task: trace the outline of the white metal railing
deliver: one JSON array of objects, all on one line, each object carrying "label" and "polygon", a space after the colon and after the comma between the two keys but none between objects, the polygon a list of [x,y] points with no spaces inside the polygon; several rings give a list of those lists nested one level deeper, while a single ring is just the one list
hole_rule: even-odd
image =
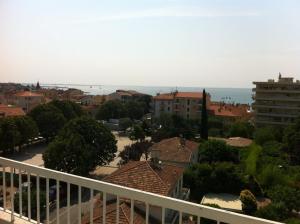
[{"label": "white metal railing", "polygon": [[[115,195],[117,203],[116,219],[118,224],[119,218],[119,203],[122,198],[126,198],[131,202],[130,221],[133,224],[134,210],[134,202],[141,202],[145,204],[146,210],[145,222],[148,224],[151,213],[148,206],[156,206],[162,209],[162,223],[165,223],[165,210],[170,209],[178,212],[179,224],[183,224],[183,217],[188,215],[195,217],[195,223],[199,224],[201,217],[215,220],[218,224],[223,223],[242,224],[272,224],[279,223],[271,221],[257,218],[201,205],[155,194],[125,187],[87,178],[56,171],[31,165],[0,157],[0,165],[2,168],[3,183],[0,182],[3,187],[3,210],[11,214],[12,221],[17,216],[30,222],[35,223],[42,223],[40,222],[50,223],[49,181],[56,181],[56,215],[56,223],[60,223],[60,183],[67,183],[66,205],[67,219],[66,223],[73,223],[72,221],[75,217],[70,212],[70,208],[71,194],[70,185],[77,185],[78,193],[78,199],[77,203],[78,209],[78,223],[81,223],[82,189],[84,188],[89,190],[89,213],[90,223],[93,223],[93,205],[94,192],[98,191],[102,193],[102,200],[103,218],[102,223],[106,222],[106,200],[109,195]],[[24,179],[24,175],[27,175],[27,205],[28,209],[26,216],[22,210],[22,179]],[[32,188],[30,180],[36,179],[36,210],[35,221],[32,216],[31,199],[31,195]],[[40,209],[40,193],[41,179],[46,186],[46,204],[45,208]],[[19,189],[19,210],[17,214],[14,210],[14,197],[16,189]],[[7,187],[10,187],[10,206],[6,205],[8,199],[6,193]],[[10,175],[10,186],[7,185],[7,175]],[[18,179],[17,188],[14,188],[14,181]],[[41,211],[45,214],[44,220],[41,220]]]}]

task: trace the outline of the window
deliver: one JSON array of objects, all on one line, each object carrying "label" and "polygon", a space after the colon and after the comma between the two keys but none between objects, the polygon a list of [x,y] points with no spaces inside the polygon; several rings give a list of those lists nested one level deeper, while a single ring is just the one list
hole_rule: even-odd
[{"label": "window", "polygon": [[187,112],[191,111],[190,110],[189,106],[187,109]]},{"label": "window", "polygon": [[189,119],[189,114],[187,114],[187,119]]},{"label": "window", "polygon": [[190,105],[190,99],[187,100],[187,105]]},{"label": "window", "polygon": [[170,111],[170,107],[168,107],[167,110]]}]

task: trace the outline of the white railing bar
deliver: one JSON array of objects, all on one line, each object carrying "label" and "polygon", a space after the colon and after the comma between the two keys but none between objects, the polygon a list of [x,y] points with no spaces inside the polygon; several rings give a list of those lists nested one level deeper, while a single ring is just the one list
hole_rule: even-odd
[{"label": "white railing bar", "polygon": [[255,222],[257,224],[273,224],[280,223],[272,221],[227,211],[202,205],[180,200],[143,191],[96,180],[65,173],[35,166],[0,157],[0,164],[3,166],[10,166],[17,167],[38,173],[42,176],[44,176],[55,179],[66,181],[76,185],[80,185],[89,188],[110,194],[120,196],[125,198],[129,196],[133,199],[139,201],[144,201],[152,205],[163,207],[177,211],[180,211],[189,214],[199,216],[210,219],[213,217],[217,220],[221,220],[226,223],[237,224],[241,223],[246,224],[251,224]]},{"label": "white railing bar", "polygon": [[200,224],[200,216],[197,216],[197,224]]},{"label": "white railing bar", "polygon": [[130,220],[130,224],[133,224],[134,220],[134,201],[135,200],[131,199],[131,205]]},{"label": "white railing bar", "polygon": [[22,178],[21,174],[22,176],[21,172],[22,172],[20,168],[19,170],[19,175],[18,173],[19,179],[19,216],[22,217]]},{"label": "white railing bar", "polygon": [[40,182],[39,175],[37,175],[36,178],[37,185],[36,188],[36,198],[37,202],[36,200],[37,206],[37,220],[36,220],[38,224],[40,224]]},{"label": "white railing bar", "polygon": [[49,215],[49,178],[46,178],[46,220],[47,224],[50,224]]},{"label": "white railing bar", "polygon": [[120,198],[121,197],[117,196],[116,209],[117,209],[116,212],[116,224],[119,224],[119,210],[120,202]]},{"label": "white railing bar", "polygon": [[146,212],[145,216],[146,220],[146,224],[149,224],[149,205],[150,204],[146,203]]},{"label": "white railing bar", "polygon": [[179,224],[182,224],[182,212],[180,210],[179,215]]},{"label": "white railing bar", "polygon": [[5,212],[6,209],[6,169],[7,168],[3,167],[3,206]]},{"label": "white railing bar", "polygon": [[70,217],[70,184],[68,181],[67,186],[67,223],[70,224],[70,220],[71,222]]},{"label": "white railing bar", "polygon": [[94,193],[93,189],[90,189],[90,224],[93,224],[93,208],[94,210],[93,205],[93,199]]},{"label": "white railing bar", "polygon": [[30,181],[31,177],[30,179],[30,174],[28,171],[27,176],[27,185],[28,183],[27,190],[27,194],[28,200],[27,198],[28,205],[27,203],[28,211],[28,219],[30,223],[31,219],[31,181],[30,183],[31,179]]},{"label": "white railing bar", "polygon": [[106,192],[102,192],[103,194],[103,200],[102,203],[103,205],[103,209],[102,220],[103,218],[102,223],[105,224],[106,222]]},{"label": "white railing bar", "polygon": [[59,218],[60,214],[59,210],[60,208],[60,186],[59,188],[60,183],[58,179],[56,181],[56,218],[57,222],[55,223],[59,224],[60,222],[60,216]]},{"label": "white railing bar", "polygon": [[162,207],[162,224],[165,224],[165,209],[166,208]]},{"label": "white railing bar", "polygon": [[13,223],[14,219],[14,181],[13,176],[14,178],[13,174],[14,175],[13,167],[11,167],[10,170],[10,186],[11,184],[10,188],[11,206],[11,220]]},{"label": "white railing bar", "polygon": [[82,197],[81,194],[81,186],[78,186],[78,224],[81,224],[81,209],[82,211],[81,206]]}]

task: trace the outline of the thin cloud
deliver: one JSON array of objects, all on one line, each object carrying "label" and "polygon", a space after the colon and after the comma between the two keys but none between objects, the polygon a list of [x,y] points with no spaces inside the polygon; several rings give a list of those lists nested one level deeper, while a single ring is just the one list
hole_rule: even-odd
[{"label": "thin cloud", "polygon": [[177,8],[171,7],[173,8],[160,8],[148,10],[133,11],[124,13],[113,14],[109,15],[98,16],[81,18],[76,20],[73,20],[70,22],[74,24],[89,23],[106,22],[139,19],[152,18],[173,17],[178,18],[182,17],[201,18],[201,17],[205,18],[228,17],[246,17],[259,16],[259,12],[249,11],[245,11],[223,10],[207,10],[200,8]]}]

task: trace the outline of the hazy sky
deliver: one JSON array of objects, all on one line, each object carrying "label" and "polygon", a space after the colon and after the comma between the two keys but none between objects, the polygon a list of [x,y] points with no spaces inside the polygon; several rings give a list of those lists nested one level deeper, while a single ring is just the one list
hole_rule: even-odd
[{"label": "hazy sky", "polygon": [[188,86],[225,87],[251,87],[253,80],[264,80],[277,77],[278,72],[300,79],[300,0],[294,0],[129,0],[80,0],[0,0],[0,82],[34,82],[38,80],[43,83],[71,83],[125,85]]}]

